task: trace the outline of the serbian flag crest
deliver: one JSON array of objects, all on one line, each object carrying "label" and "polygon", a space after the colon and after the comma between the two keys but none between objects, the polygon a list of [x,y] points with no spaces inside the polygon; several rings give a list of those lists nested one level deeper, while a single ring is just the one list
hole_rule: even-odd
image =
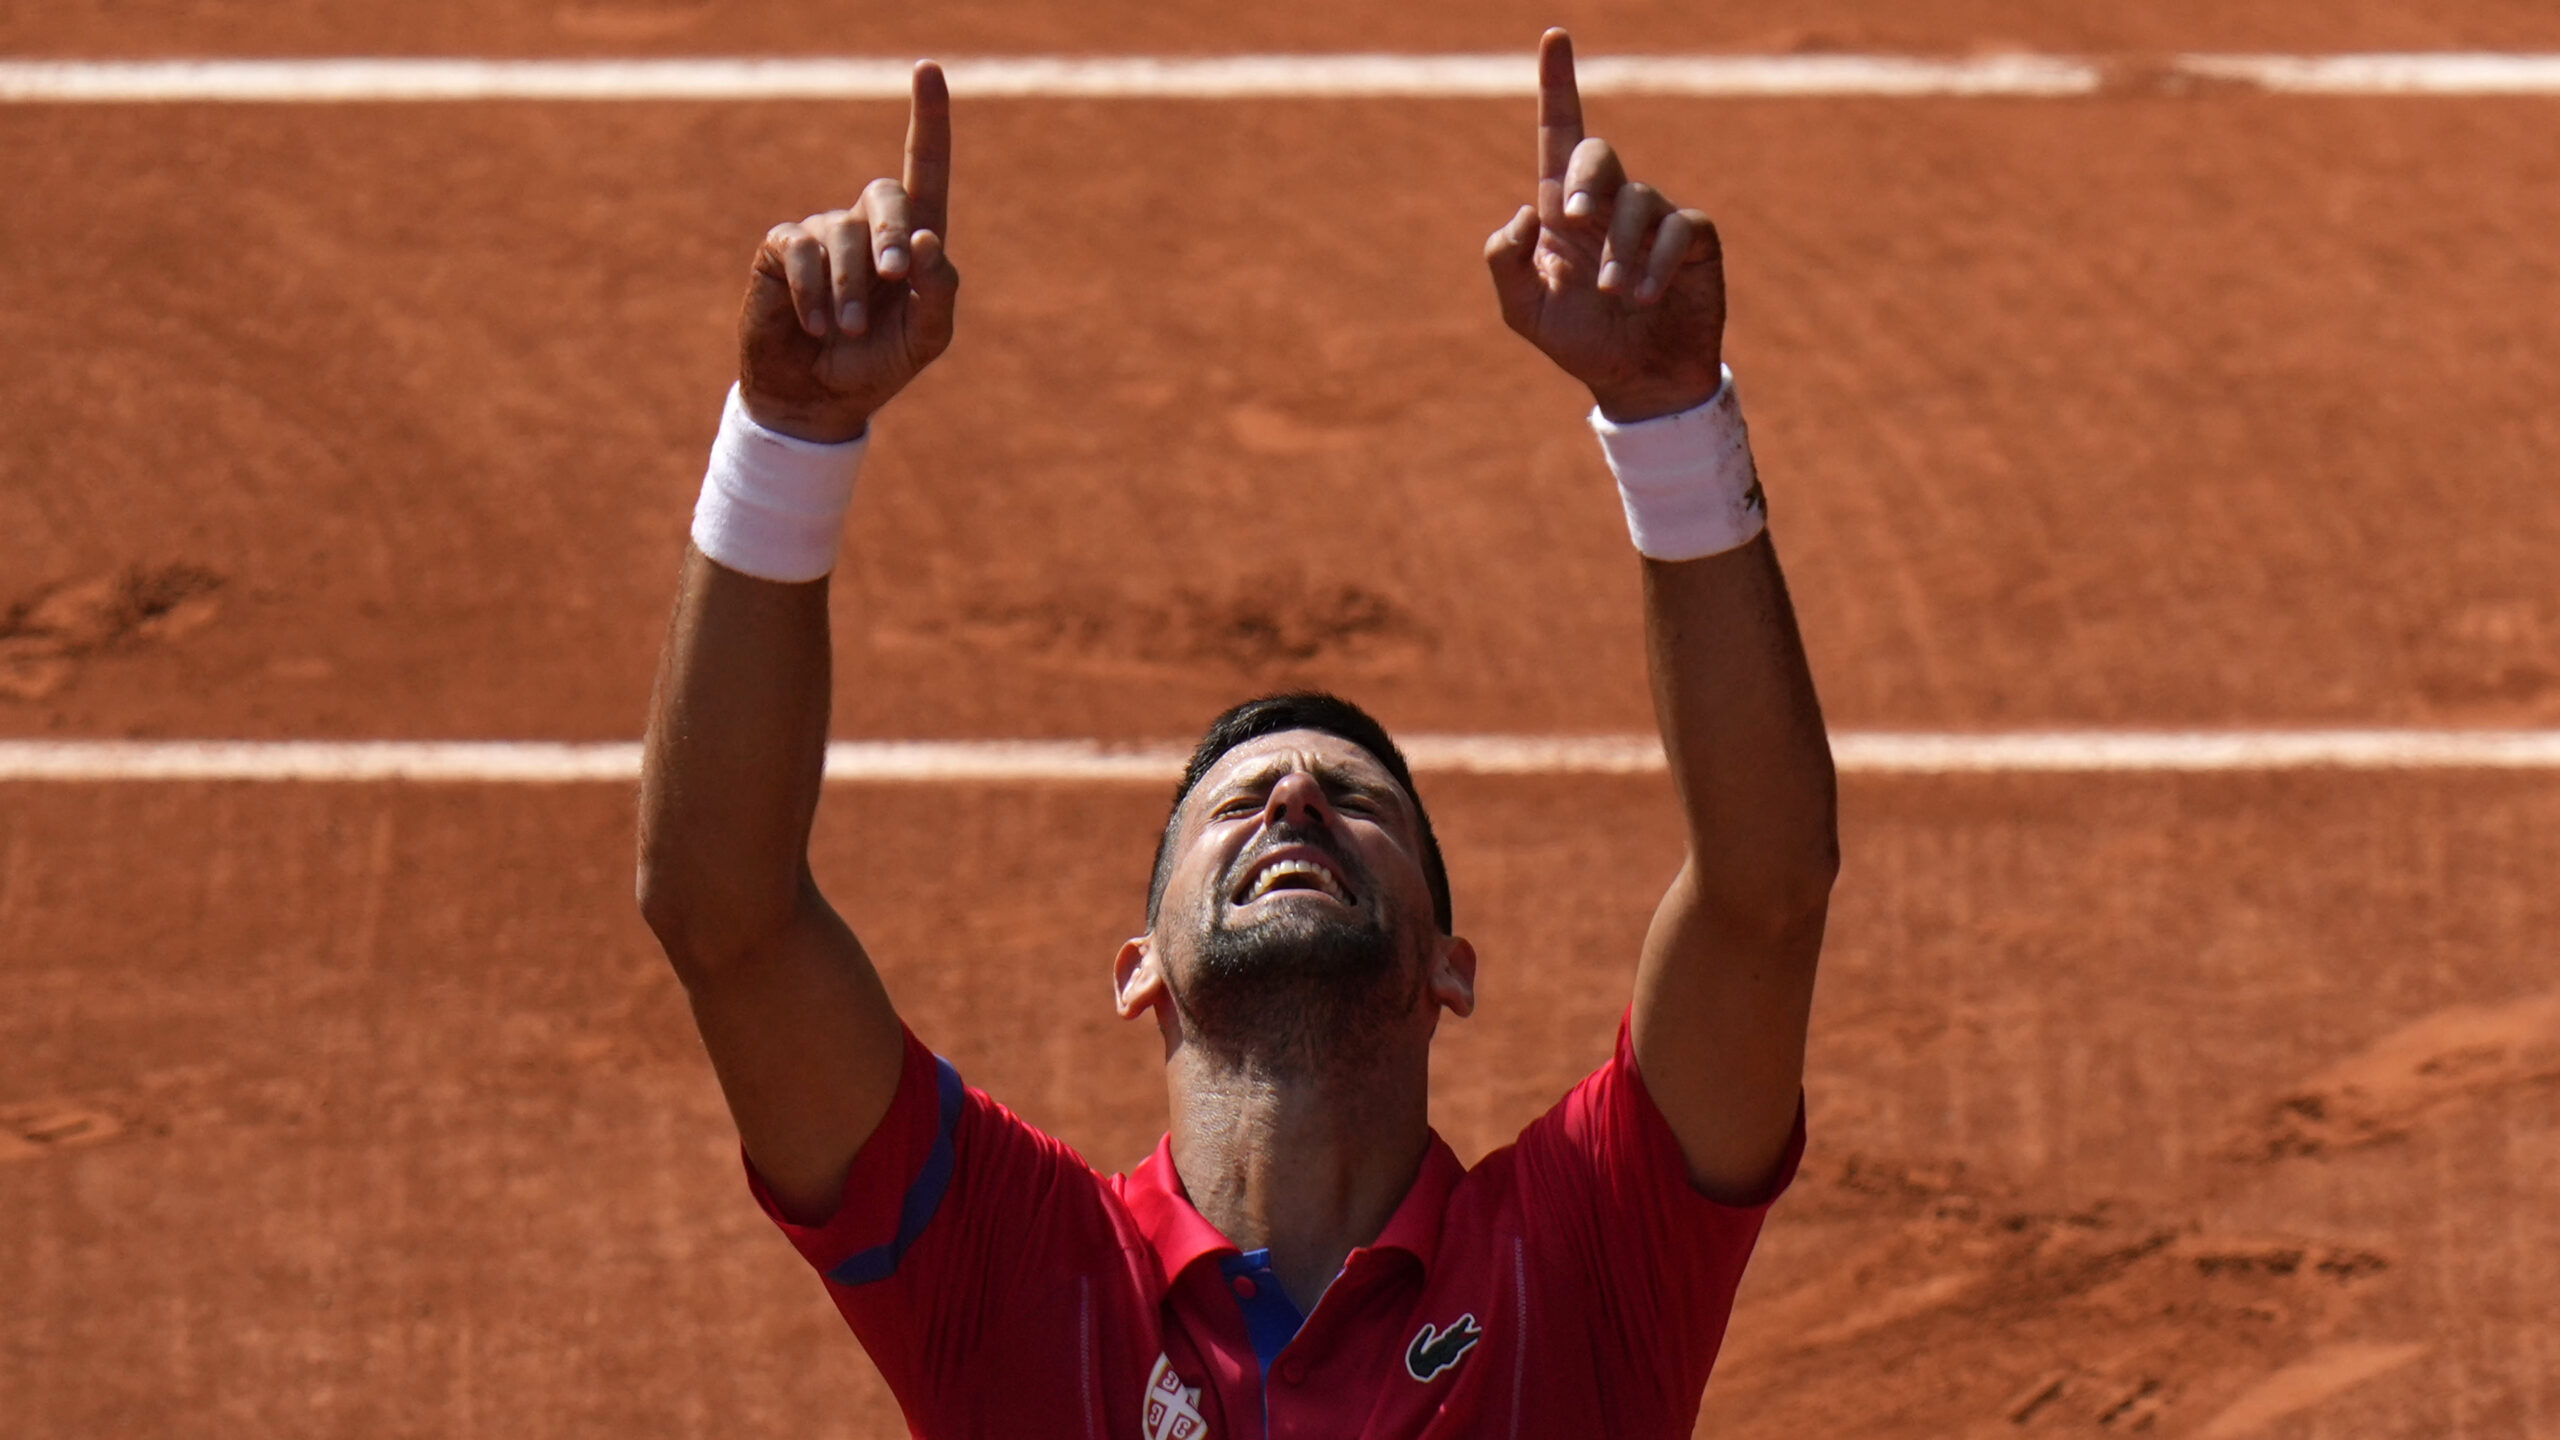
[{"label": "serbian flag crest", "polygon": [[1206,1440],[1208,1429],[1197,1404],[1199,1388],[1184,1385],[1167,1357],[1160,1354],[1149,1378],[1145,1409],[1145,1433],[1148,1440]]}]

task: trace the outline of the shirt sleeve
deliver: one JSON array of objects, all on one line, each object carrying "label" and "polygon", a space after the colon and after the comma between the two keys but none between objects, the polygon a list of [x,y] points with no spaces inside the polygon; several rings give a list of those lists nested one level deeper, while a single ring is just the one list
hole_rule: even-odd
[{"label": "shirt sleeve", "polygon": [[1592,1365],[1610,1392],[1654,1410],[1666,1433],[1688,1433],[1722,1338],[1738,1286],[1768,1208],[1792,1181],[1805,1144],[1802,1104],[1776,1178],[1757,1203],[1735,1206],[1712,1201],[1694,1187],[1677,1140],[1650,1094],[1636,1063],[1629,1024],[1622,1018],[1613,1057],[1523,1132],[1516,1147],[1522,1226],[1541,1283],[1579,1291],[1578,1310],[1594,1323],[1581,1341],[1593,1347]]},{"label": "shirt sleeve", "polygon": [[1121,1247],[1101,1180],[1077,1154],[962,1081],[956,1070],[907,1032],[900,1085],[888,1111],[853,1163],[836,1213],[816,1226],[798,1226],[784,1217],[749,1161],[748,1182],[760,1205],[825,1283],[827,1290],[918,1432],[936,1431],[991,1379],[990,1365],[1022,1382],[1053,1366],[1070,1382],[1080,1358],[1059,1339],[1073,1329],[1057,1324],[1061,1294],[1089,1296],[1096,1277],[1116,1270]]}]

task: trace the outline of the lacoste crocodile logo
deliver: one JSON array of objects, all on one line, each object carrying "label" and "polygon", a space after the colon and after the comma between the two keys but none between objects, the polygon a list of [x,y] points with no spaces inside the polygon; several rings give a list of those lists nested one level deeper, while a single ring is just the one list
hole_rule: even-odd
[{"label": "lacoste crocodile logo", "polygon": [[1408,1374],[1417,1381],[1428,1382],[1444,1371],[1456,1365],[1476,1344],[1483,1334],[1471,1313],[1463,1314],[1444,1331],[1427,1322],[1410,1342],[1405,1358]]}]

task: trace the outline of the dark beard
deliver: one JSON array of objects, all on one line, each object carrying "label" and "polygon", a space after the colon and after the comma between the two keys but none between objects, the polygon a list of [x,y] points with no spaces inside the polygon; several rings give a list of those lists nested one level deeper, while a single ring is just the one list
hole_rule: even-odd
[{"label": "dark beard", "polygon": [[[1188,983],[1176,988],[1174,997],[1189,1039],[1231,1059],[1294,1073],[1311,1073],[1331,1067],[1339,1057],[1360,1054],[1407,1013],[1418,997],[1420,977],[1399,985],[1404,946],[1395,928],[1374,908],[1365,913],[1296,907],[1243,926],[1230,924],[1224,891],[1216,896]],[[1341,863],[1357,895],[1374,896],[1369,878],[1330,846],[1323,847]],[[1303,836],[1275,836],[1272,844],[1309,841]]]}]

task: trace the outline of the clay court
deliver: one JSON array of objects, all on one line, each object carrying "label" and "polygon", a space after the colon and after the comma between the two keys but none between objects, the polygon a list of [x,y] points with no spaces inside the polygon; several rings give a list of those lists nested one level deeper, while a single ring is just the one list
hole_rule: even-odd
[{"label": "clay court", "polygon": [[[1688,15],[1673,5],[1207,7],[1098,20],[1016,1],[825,22],[781,3],[126,5],[84,1],[0,15],[0,54],[13,57],[1493,52],[1568,23],[1589,53],[2028,50],[2100,57],[2133,79],[2078,98],[1595,98],[1589,117],[1645,177],[1717,214],[1732,261],[1732,357],[1829,720],[1840,732],[2560,726],[2560,97],[2303,97],[2139,80],[2169,51],[2560,50],[2560,16],[2537,4],[2158,6],[2120,15],[1989,0]],[[2560,769],[1848,775],[1841,880],[1814,1023],[1808,1157],[1747,1278],[1701,1435],[2560,1436]],[[634,909],[628,784],[177,783],[0,781],[0,1435],[892,1437],[898,1412],[816,1284],[756,1211],[680,992]],[[630,740],[637,732],[756,238],[896,168],[897,103],[0,104],[0,739]],[[1526,99],[972,99],[956,70],[958,344],[882,421],[834,587],[839,738],[1184,740],[1227,701],[1286,684],[1336,687],[1413,733],[1616,736],[1649,728],[1633,558],[1574,387],[1501,329],[1476,255],[1530,182]],[[815,865],[917,1031],[978,1084],[1110,1170],[1136,1162],[1163,1127],[1154,1037],[1110,1016],[1108,958],[1141,917],[1164,784],[1038,781],[838,784],[818,819]],[[1434,1123],[1469,1160],[1502,1142],[1604,1056],[1680,827],[1659,775],[1425,775],[1484,1003],[1440,1043]]]}]

